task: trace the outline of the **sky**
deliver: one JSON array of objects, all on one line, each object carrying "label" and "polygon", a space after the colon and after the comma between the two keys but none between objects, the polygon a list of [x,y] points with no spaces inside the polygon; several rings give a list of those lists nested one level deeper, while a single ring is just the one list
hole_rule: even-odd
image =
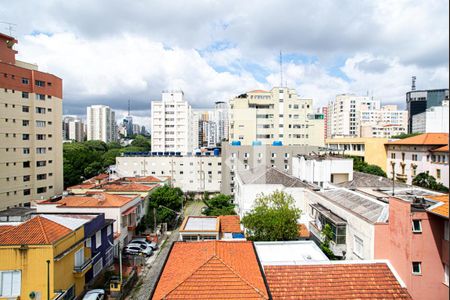
[{"label": "sky", "polygon": [[[227,101],[236,95],[255,89],[269,89],[280,84],[280,50],[283,63],[283,85],[296,89],[301,97],[314,99],[314,107],[324,106],[338,94],[347,93],[372,96],[386,104],[395,103],[405,107],[405,93],[410,90],[412,75],[417,76],[417,89],[448,88],[449,74],[449,0],[408,1],[321,0],[239,0],[153,1],[95,0],[60,1],[50,0],[31,1],[17,0],[0,0],[0,22],[14,23],[12,35],[20,40],[15,49],[19,51],[17,59],[38,64],[40,69],[63,78],[64,93],[63,114],[85,116],[87,105],[104,104],[112,107],[121,119],[126,113],[128,100],[131,100],[131,113],[135,122],[148,127],[150,123],[150,102],[161,98],[161,90],[183,90],[187,99],[194,108],[212,108],[215,101]],[[8,25],[0,23],[0,32],[9,34]]]}]

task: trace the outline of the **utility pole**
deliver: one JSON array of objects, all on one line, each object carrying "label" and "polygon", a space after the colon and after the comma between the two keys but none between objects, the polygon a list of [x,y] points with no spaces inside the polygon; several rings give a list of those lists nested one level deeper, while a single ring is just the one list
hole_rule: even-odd
[{"label": "utility pole", "polygon": [[120,290],[122,291],[123,276],[122,271],[122,255],[121,242],[120,239],[118,243],[119,253],[119,268],[120,284]]},{"label": "utility pole", "polygon": [[392,170],[392,196],[394,196],[395,192],[395,162],[391,162]]},{"label": "utility pole", "polygon": [[47,300],[50,300],[50,260],[45,261],[47,262]]},{"label": "utility pole", "polygon": [[153,208],[154,225],[154,232],[156,233],[157,224],[156,215],[156,208]]}]

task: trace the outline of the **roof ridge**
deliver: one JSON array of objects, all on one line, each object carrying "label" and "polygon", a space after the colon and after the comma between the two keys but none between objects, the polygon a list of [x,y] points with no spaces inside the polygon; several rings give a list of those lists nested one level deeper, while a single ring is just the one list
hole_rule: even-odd
[{"label": "roof ridge", "polygon": [[41,231],[43,234],[45,242],[48,244],[50,243],[47,235],[43,225],[41,221],[41,216],[37,216],[37,221],[40,227]]},{"label": "roof ridge", "polygon": [[265,168],[264,173],[263,171],[261,175],[256,177],[252,180],[248,183],[250,184],[253,183],[265,175],[266,175],[269,169],[267,168]]}]

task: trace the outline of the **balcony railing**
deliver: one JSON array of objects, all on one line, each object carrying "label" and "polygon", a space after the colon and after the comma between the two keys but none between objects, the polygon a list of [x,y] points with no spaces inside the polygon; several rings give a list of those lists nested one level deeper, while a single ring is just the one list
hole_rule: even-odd
[{"label": "balcony railing", "polygon": [[74,267],[73,272],[76,273],[76,274],[85,272],[92,264],[92,258],[88,257],[90,258],[85,258],[85,260],[81,265],[75,266]]}]

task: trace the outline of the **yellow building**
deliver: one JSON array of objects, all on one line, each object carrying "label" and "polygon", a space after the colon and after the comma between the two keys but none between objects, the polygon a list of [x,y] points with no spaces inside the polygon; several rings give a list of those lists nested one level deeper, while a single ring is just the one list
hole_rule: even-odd
[{"label": "yellow building", "polygon": [[361,157],[366,162],[369,164],[376,165],[383,169],[386,173],[387,152],[386,151],[385,145],[389,140],[386,138],[335,138],[331,139],[326,139],[325,143],[327,148],[336,149],[334,150],[342,151],[344,155],[355,156]]},{"label": "yellow building", "polygon": [[0,226],[0,299],[17,299],[20,295],[20,299],[47,299],[48,291],[50,295],[49,299],[72,299],[82,293],[85,283],[85,274],[92,266],[90,248],[86,248],[84,244],[84,227],[79,224],[75,230],[54,221],[45,215],[40,215],[16,226]]}]

